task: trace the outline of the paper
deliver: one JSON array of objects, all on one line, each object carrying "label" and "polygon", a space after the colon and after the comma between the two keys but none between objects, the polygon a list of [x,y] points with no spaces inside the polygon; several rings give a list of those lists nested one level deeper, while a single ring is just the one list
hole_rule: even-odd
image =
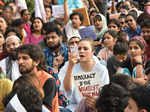
[{"label": "paper", "polygon": [[99,96],[99,90],[102,88],[103,84],[102,86],[101,81],[99,76],[97,72],[87,72],[85,73],[86,72],[78,74],[73,74],[73,78],[76,86],[83,96],[83,97],[88,95],[96,97]]},{"label": "paper", "polygon": [[52,16],[55,18],[60,18],[64,17],[64,5],[52,5]]},{"label": "paper", "polygon": [[82,39],[83,38],[88,38],[92,37],[94,41],[95,39],[96,41],[96,36],[95,27],[93,26],[88,26],[88,27],[80,29],[79,32],[79,33]]}]

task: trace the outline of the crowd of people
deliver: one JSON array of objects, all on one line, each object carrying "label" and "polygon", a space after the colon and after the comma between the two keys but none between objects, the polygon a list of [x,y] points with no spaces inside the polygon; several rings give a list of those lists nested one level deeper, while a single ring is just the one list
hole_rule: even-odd
[{"label": "crowd of people", "polygon": [[[46,17],[46,22],[43,18],[35,16],[36,8],[32,13],[27,9],[22,9],[16,5],[16,0],[1,0],[0,3],[0,112],[150,112],[150,31],[150,0],[43,0],[43,5],[45,9]],[[80,32],[84,28],[86,28],[93,25],[96,38],[90,37],[83,37]],[[55,5],[63,5],[64,15],[59,17],[54,17],[54,10],[52,7]],[[87,11],[87,14],[84,14],[78,10],[79,11],[73,11],[79,8],[81,8]],[[84,25],[86,19],[88,21],[88,26]],[[86,33],[90,33],[88,30]]]}]

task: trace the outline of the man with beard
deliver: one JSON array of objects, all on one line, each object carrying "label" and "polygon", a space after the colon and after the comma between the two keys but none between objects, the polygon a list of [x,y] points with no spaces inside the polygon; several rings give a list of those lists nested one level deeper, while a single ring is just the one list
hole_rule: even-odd
[{"label": "man with beard", "polygon": [[43,49],[44,55],[45,53],[46,60],[46,64],[49,70],[55,71],[56,69],[56,71],[60,69],[60,68],[63,64],[65,62],[68,60],[68,50],[67,46],[66,46],[61,42],[62,34],[60,30],[56,25],[53,25],[46,30],[45,38],[46,48]]},{"label": "man with beard", "polygon": [[148,46],[145,53],[146,53],[147,59],[148,60],[150,60],[150,20],[148,19],[144,20],[141,24],[141,33]]},{"label": "man with beard", "polygon": [[36,75],[39,80],[40,84],[44,91],[45,96],[43,100],[43,104],[52,112],[58,112],[58,97],[56,83],[55,79],[49,74],[45,71],[47,71],[47,69],[45,65],[45,58],[44,54],[40,48],[39,47],[32,44],[21,45],[17,50],[17,59],[19,67],[19,70],[22,75],[29,75],[31,74]]},{"label": "man with beard", "polygon": [[14,82],[20,75],[18,65],[16,59],[16,48],[17,48],[21,45],[21,41],[19,37],[15,36],[8,36],[6,39],[6,48],[8,56],[9,57],[7,57],[0,61],[0,66],[2,69],[2,70],[6,76],[6,78],[7,78],[13,81]]}]

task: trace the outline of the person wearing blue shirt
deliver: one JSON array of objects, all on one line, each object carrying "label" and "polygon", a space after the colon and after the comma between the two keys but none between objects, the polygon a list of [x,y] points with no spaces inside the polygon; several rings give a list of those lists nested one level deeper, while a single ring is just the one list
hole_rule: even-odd
[{"label": "person wearing blue shirt", "polygon": [[126,21],[128,25],[128,28],[123,31],[126,32],[128,34],[129,40],[133,37],[136,36],[140,36],[141,34],[141,30],[140,26],[136,23],[137,17],[136,15],[132,13],[133,14],[128,14],[126,17]]}]

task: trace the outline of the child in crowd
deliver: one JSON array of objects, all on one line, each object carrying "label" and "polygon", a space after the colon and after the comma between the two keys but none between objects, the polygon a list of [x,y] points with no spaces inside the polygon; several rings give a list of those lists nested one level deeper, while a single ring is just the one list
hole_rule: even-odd
[{"label": "child in crowd", "polygon": [[117,32],[112,30],[108,30],[107,33],[106,31],[103,38],[104,48],[99,51],[101,52],[99,52],[97,57],[106,61],[107,61],[107,59],[113,55],[113,48],[117,40]]},{"label": "child in crowd", "polygon": [[[110,78],[116,73],[118,72],[119,68],[120,68],[122,63],[125,62],[126,59],[128,55],[128,43],[118,42],[114,45],[113,52],[114,55],[107,60],[107,67],[109,74]],[[119,71],[122,72],[124,71]]]}]

